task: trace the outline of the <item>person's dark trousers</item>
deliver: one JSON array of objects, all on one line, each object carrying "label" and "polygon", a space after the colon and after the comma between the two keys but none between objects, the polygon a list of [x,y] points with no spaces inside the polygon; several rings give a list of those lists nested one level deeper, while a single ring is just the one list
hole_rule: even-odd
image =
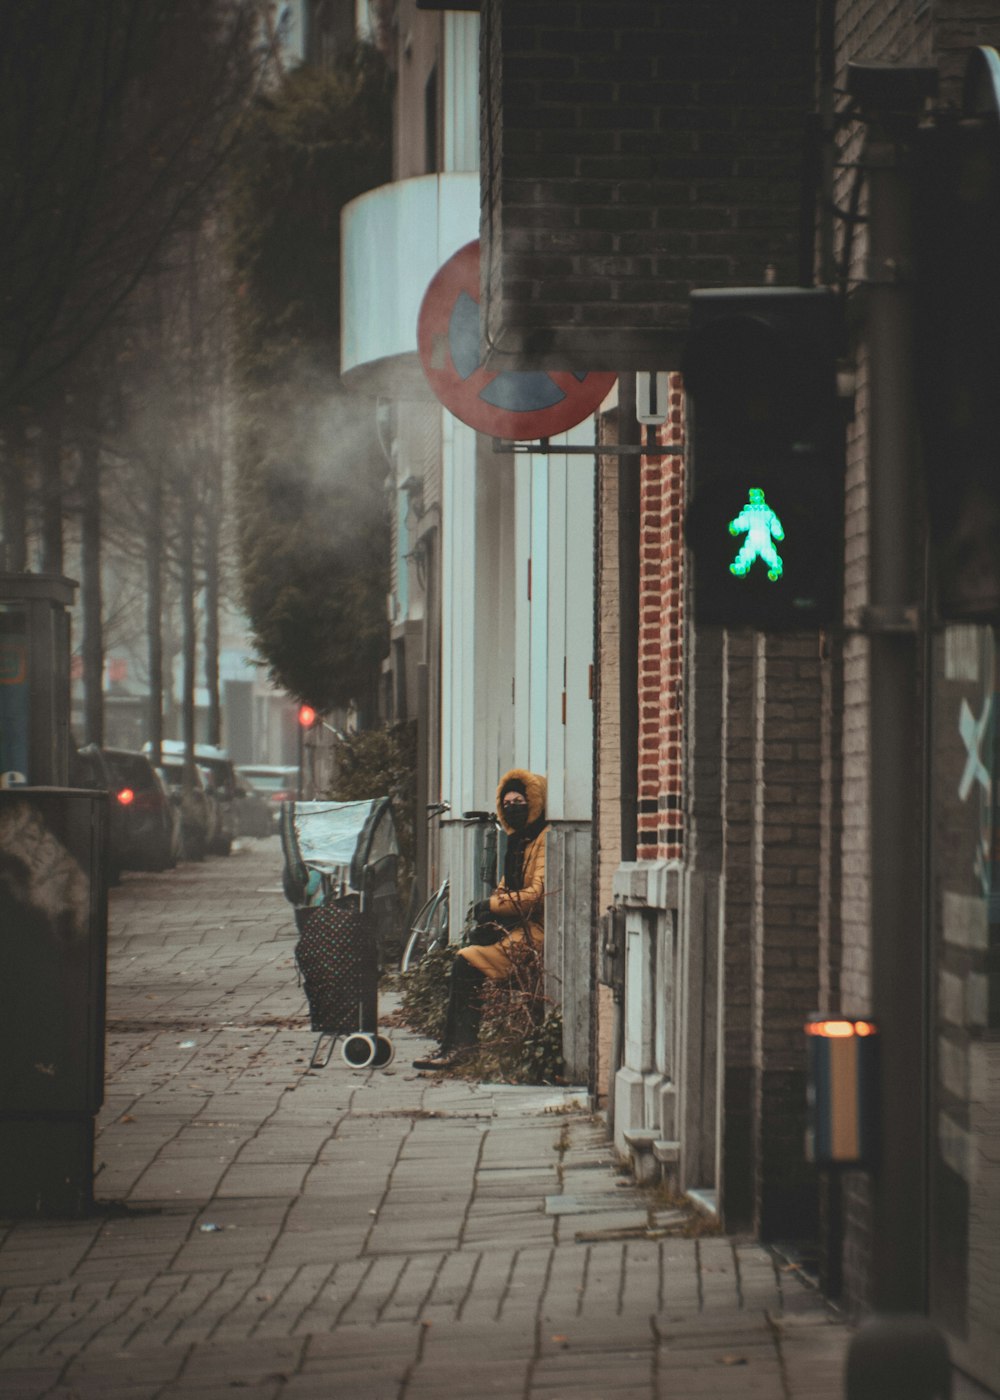
[{"label": "person's dark trousers", "polygon": [[451,973],[443,1049],[448,1050],[472,1046],[477,1043],[482,1012],[482,985],[486,979],[484,973],[473,967],[464,957],[456,956]]}]

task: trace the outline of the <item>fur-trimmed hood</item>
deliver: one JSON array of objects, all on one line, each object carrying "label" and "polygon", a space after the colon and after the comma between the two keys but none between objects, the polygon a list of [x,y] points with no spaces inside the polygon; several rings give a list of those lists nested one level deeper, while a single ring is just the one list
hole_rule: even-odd
[{"label": "fur-trimmed hood", "polygon": [[523,784],[528,807],[528,825],[544,818],[547,788],[546,780],[543,776],[516,768],[510,770],[502,776],[497,788],[496,799],[496,810],[502,827],[510,836],[514,832],[504,819],[502,809],[502,800],[506,787],[514,779]]}]

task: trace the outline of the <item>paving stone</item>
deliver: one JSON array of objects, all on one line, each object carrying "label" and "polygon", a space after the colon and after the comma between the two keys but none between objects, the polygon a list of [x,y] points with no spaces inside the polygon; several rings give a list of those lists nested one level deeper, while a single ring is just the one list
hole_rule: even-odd
[{"label": "paving stone", "polygon": [[305,1353],[306,1339],[290,1338],[249,1338],[224,1342],[216,1341],[196,1344],[187,1350],[180,1378],[183,1382],[196,1381],[201,1384],[217,1378],[233,1390],[264,1383],[275,1373],[288,1377],[299,1369]]},{"label": "paving stone", "polygon": [[[232,1383],[227,1381],[206,1385],[196,1378],[188,1382],[181,1380],[168,1386],[159,1393],[158,1400],[233,1400],[234,1391]],[[275,1400],[283,1393],[286,1382],[285,1377],[281,1375],[270,1381],[252,1385],[241,1382],[238,1393],[241,1400]]]},{"label": "paving stone", "polygon": [[226,1276],[204,1296],[199,1307],[176,1321],[170,1339],[172,1343],[185,1345],[210,1341],[233,1314],[237,1313],[246,1298],[261,1290],[260,1275],[255,1272],[249,1275],[241,1273]]},{"label": "paving stone", "polygon": [[[391,1031],[401,1057],[387,1072],[352,1071],[335,1057],[322,1072],[306,1069],[314,1041],[294,965],[295,926],[280,890],[280,851],[276,839],[233,857],[152,877],[129,877],[111,896],[107,1089],[99,1124],[97,1191],[106,1201],[129,1199],[133,1214],[72,1222],[18,1222],[1,1233],[0,1394],[59,1400],[210,1400],[237,1392],[261,1400],[397,1400],[404,1383],[406,1400],[489,1395],[527,1400],[684,1400],[684,1396],[817,1400],[834,1391],[848,1333],[796,1277],[777,1272],[770,1254],[752,1241],[637,1234],[661,1205],[619,1175],[608,1143],[579,1090],[492,1085],[417,1076],[405,1063],[425,1042],[407,1031]],[[781,1391],[776,1338],[781,1348],[790,1392]]]},{"label": "paving stone", "polygon": [[539,1223],[537,1216],[523,1217],[508,1217],[502,1221],[478,1222],[472,1221],[463,1233],[462,1247],[489,1250],[507,1247],[513,1243],[520,1247],[529,1247],[542,1242],[551,1242],[553,1237],[551,1228]]},{"label": "paving stone", "polygon": [[4,1366],[0,1374],[1,1393],[5,1400],[39,1400],[40,1396],[47,1394],[58,1395],[52,1388],[57,1385],[61,1372],[61,1367],[31,1368],[17,1368]]},{"label": "paving stone", "polygon": [[186,1354],[178,1349],[159,1348],[153,1351],[118,1354],[112,1358],[100,1353],[92,1354],[84,1352],[71,1360],[63,1373],[63,1380],[71,1391],[74,1386],[81,1388],[90,1384],[105,1384],[109,1375],[119,1377],[124,1384],[140,1390],[145,1387],[147,1394],[155,1394],[161,1385],[176,1379],[185,1364]]},{"label": "paving stone", "polygon": [[456,1247],[457,1241],[455,1231],[446,1231],[432,1221],[415,1220],[407,1224],[393,1227],[379,1228],[373,1231],[364,1248],[366,1254],[375,1257],[387,1255],[394,1256],[404,1249],[413,1253],[439,1253]]}]

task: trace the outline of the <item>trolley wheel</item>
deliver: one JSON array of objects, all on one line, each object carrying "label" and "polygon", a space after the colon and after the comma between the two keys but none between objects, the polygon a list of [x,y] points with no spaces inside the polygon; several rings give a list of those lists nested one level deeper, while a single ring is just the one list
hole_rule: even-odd
[{"label": "trolley wheel", "polygon": [[363,1032],[356,1032],[345,1037],[341,1047],[342,1058],[349,1067],[356,1068],[365,1068],[372,1064],[377,1053],[375,1037]]},{"label": "trolley wheel", "polygon": [[371,1062],[372,1067],[382,1069],[391,1064],[395,1056],[395,1049],[392,1043],[386,1036],[376,1035],[374,1056]]}]

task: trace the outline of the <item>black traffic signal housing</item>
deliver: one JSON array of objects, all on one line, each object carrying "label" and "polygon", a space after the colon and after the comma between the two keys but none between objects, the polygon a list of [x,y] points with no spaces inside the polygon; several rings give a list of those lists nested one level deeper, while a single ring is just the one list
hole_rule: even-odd
[{"label": "black traffic signal housing", "polygon": [[1000,624],[1000,122],[995,109],[978,115],[943,114],[917,134],[913,221],[916,260],[915,329],[918,410],[929,534],[932,547],[935,613],[942,620]]},{"label": "black traffic signal housing", "polygon": [[839,300],[829,288],[764,287],[693,291],[690,328],[682,369],[691,407],[689,475],[686,539],[693,565],[692,598],[695,623],[778,630],[829,626],[840,617],[842,588],[844,469],[844,424],[837,393],[837,362],[841,344]]}]

